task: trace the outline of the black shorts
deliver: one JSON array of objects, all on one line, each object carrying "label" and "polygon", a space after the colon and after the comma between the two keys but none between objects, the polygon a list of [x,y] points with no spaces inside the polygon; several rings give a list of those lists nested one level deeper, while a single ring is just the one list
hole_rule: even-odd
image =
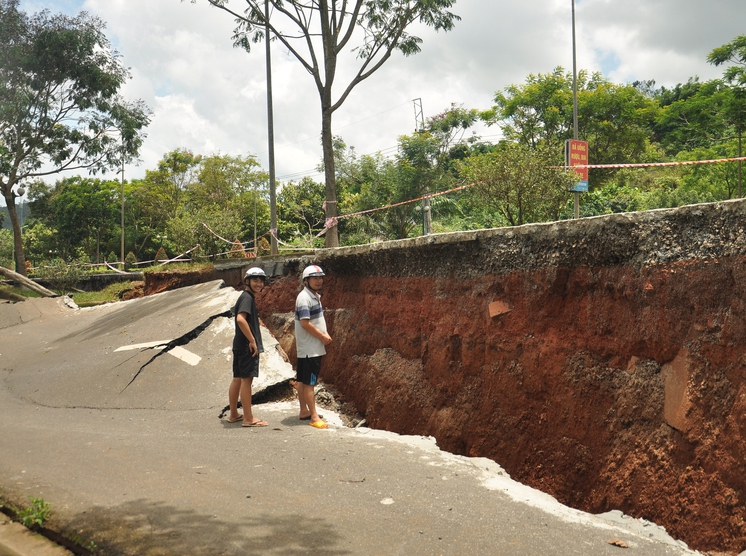
[{"label": "black shorts", "polygon": [[318,377],[320,373],[322,356],[313,357],[297,358],[297,380],[302,383],[307,385],[314,386],[317,384]]},{"label": "black shorts", "polygon": [[259,376],[259,356],[252,356],[250,352],[246,351],[247,352],[233,352],[233,378],[255,378]]}]

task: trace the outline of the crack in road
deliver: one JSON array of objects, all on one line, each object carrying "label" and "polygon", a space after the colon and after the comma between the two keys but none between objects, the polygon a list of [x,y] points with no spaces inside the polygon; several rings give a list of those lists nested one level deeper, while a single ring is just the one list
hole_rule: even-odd
[{"label": "crack in road", "polygon": [[[206,330],[215,319],[225,317],[230,317],[232,313],[230,309],[224,312],[210,317],[198,326],[179,337],[170,341],[165,344],[160,344],[165,346],[156,354],[140,367],[140,368],[127,385],[118,393],[121,394],[136,380],[143,370],[157,358],[162,355],[177,347],[186,345],[201,335],[204,330]],[[144,349],[153,349],[160,348],[160,345],[146,348]]]}]

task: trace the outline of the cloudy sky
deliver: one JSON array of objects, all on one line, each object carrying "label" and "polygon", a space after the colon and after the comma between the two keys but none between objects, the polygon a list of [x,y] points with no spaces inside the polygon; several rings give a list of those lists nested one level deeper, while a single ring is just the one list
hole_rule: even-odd
[{"label": "cloudy sky", "polygon": [[[73,14],[85,9],[107,23],[107,35],[133,76],[122,92],[126,98],[141,98],[154,110],[139,164],[126,168],[126,179],[141,178],[169,151],[182,147],[199,154],[255,155],[266,169],[268,161],[265,75],[263,42],[250,54],[232,47],[230,36],[235,24],[228,14],[209,5],[205,0],[34,0],[20,0],[21,8],[30,14],[43,8]],[[423,28],[414,33],[423,38],[422,53],[408,58],[395,54],[377,73],[357,87],[334,117],[333,130],[360,154],[396,152],[397,136],[415,131],[414,99],[420,99],[425,118],[456,104],[469,108],[489,109],[495,91],[525,81],[527,74],[549,72],[558,65],[572,69],[571,0],[457,0],[452,10],[462,18],[448,34]],[[616,83],[655,79],[657,86],[672,86],[696,76],[703,80],[721,76],[722,69],[708,65],[705,58],[712,49],[746,33],[746,1],[737,0],[576,0],[577,68],[599,71]],[[321,180],[316,170],[321,158],[319,101],[312,79],[278,44],[272,51],[277,178],[284,182],[308,175]],[[488,140],[497,140],[499,129],[479,127],[478,134]],[[238,8],[244,0],[228,0]]]}]

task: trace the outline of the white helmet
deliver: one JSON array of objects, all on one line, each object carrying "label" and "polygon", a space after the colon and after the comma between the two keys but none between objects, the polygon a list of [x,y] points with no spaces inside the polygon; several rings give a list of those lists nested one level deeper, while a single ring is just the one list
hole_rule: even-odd
[{"label": "white helmet", "polygon": [[320,266],[314,265],[308,265],[304,270],[302,274],[302,280],[311,277],[321,277],[326,276]]},{"label": "white helmet", "polygon": [[266,283],[267,277],[263,269],[259,267],[252,267],[246,271],[244,278],[245,281],[251,278],[257,278],[255,277],[263,278]]}]

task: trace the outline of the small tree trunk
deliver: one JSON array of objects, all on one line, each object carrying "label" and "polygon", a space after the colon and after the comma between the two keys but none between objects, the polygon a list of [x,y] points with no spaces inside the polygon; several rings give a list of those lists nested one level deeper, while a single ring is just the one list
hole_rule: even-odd
[{"label": "small tree trunk", "polygon": [[3,195],[5,199],[7,208],[11,221],[13,231],[14,247],[14,253],[15,269],[17,273],[26,276],[25,259],[25,254],[22,241],[22,232],[15,204],[15,194],[12,190],[12,186],[5,186],[3,189]]}]

